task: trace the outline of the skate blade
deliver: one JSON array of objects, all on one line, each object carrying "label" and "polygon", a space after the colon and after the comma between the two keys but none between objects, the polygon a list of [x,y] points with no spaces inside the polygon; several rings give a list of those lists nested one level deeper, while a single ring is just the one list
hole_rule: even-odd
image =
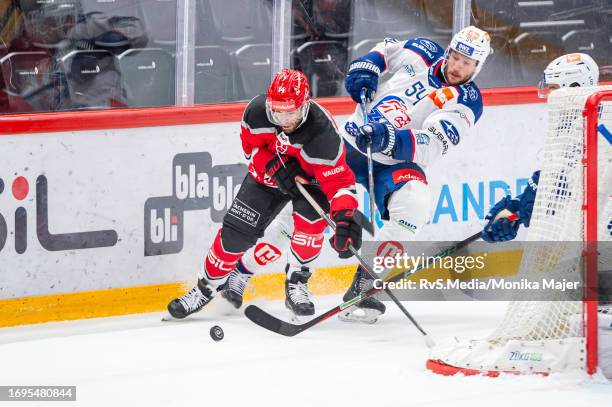
[{"label": "skate blade", "polygon": [[377,322],[378,316],[382,314],[378,311],[373,309],[365,309],[356,307],[352,307],[338,314],[338,319],[344,322],[349,322],[369,324],[373,324]]},{"label": "skate blade", "polygon": [[161,319],[162,322],[171,322],[198,321],[216,319],[231,316],[241,316],[240,310],[236,308],[220,295],[216,295],[211,301],[200,310],[188,315],[184,318],[174,318],[169,312],[165,312]]},{"label": "skate blade", "polygon": [[207,313],[212,316],[221,316],[219,317],[228,316],[237,316],[242,315],[241,308],[237,308],[221,295],[221,290],[205,308],[207,308]]},{"label": "skate blade", "polygon": [[181,321],[184,319],[179,319],[174,317],[170,314],[168,313],[166,313],[162,316],[161,321],[164,322],[172,322]]},{"label": "skate blade", "polygon": [[230,309],[236,312],[233,313],[237,313],[241,314],[241,308],[242,310],[243,306],[236,308],[232,302],[224,296],[224,293],[228,292],[230,290],[220,290],[222,291],[218,291],[216,296],[215,297],[215,298],[220,297],[228,308],[228,309],[232,308]]},{"label": "skate blade", "polygon": [[294,312],[288,309],[287,312],[288,312],[289,320],[294,323],[298,324],[302,324],[307,322],[311,319],[312,319],[314,315],[303,315],[303,316],[295,314]]}]

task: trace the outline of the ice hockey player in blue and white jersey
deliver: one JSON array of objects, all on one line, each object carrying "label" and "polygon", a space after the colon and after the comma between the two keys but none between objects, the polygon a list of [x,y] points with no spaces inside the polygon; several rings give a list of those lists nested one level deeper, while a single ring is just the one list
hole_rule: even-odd
[{"label": "ice hockey player in blue and white jersey", "polygon": [[[446,51],[430,39],[417,38],[406,41],[388,39],[378,44],[367,54],[351,63],[346,80],[346,89],[354,100],[359,104],[361,89],[366,89],[368,116],[366,125],[359,105],[344,127],[344,138],[347,143],[347,162],[355,173],[357,181],[368,189],[368,176],[366,151],[368,142],[372,141],[375,204],[384,222],[375,237],[377,241],[414,241],[417,234],[429,219],[432,203],[426,176],[427,168],[439,159],[443,159],[463,140],[470,135],[483,110],[481,93],[473,80],[481,70],[490,51],[490,37],[485,31],[471,26],[456,33]],[[372,322],[384,309],[384,305],[371,296],[359,304],[360,312],[349,311],[342,314],[340,319]],[[359,294],[370,278],[359,266],[351,286],[343,298],[347,300]]]},{"label": "ice hockey player in blue and white jersey", "polygon": [[[445,156],[467,136],[482,114],[482,97],[473,79],[480,71],[490,51],[490,41],[487,33],[475,27],[467,27],[454,36],[446,52],[434,42],[423,37],[401,42],[391,38],[379,43],[372,51],[350,64],[345,86],[353,99],[359,104],[361,90],[365,88],[369,112],[366,126],[359,105],[344,127],[344,138],[347,143],[349,164],[360,182],[367,188],[367,170],[366,145],[371,139],[375,176],[374,180],[376,204],[386,222],[377,237],[380,240],[410,240],[425,222],[430,204],[422,202],[418,215],[414,213],[414,202],[429,198],[425,172],[430,164]],[[404,209],[403,204],[411,205],[411,210]],[[411,185],[412,180],[420,181]]]},{"label": "ice hockey player in blue and white jersey", "polygon": [[[481,70],[490,50],[490,37],[485,31],[470,26],[457,33],[446,50],[433,41],[421,37],[404,41],[389,38],[378,44],[368,53],[349,64],[345,86],[352,99],[359,103],[361,90],[365,88],[369,123],[365,124],[360,105],[340,130],[347,147],[347,162],[355,174],[358,182],[368,189],[366,146],[371,139],[374,165],[375,202],[383,220],[383,226],[375,235],[376,241],[414,241],[417,234],[430,218],[432,200],[426,177],[427,168],[434,162],[449,155],[455,147],[471,133],[483,110],[481,94],[473,80]],[[241,282],[236,287],[244,287],[244,283],[257,267],[275,260],[285,249],[292,229],[289,211],[283,211],[269,227],[257,246],[245,255],[230,277],[230,281]],[[372,323],[386,310],[384,304],[375,298],[369,297],[339,317],[344,320]],[[345,301],[355,297],[366,287],[371,277],[359,267],[349,288],[344,297]],[[302,287],[305,296],[309,295],[308,287]]]}]

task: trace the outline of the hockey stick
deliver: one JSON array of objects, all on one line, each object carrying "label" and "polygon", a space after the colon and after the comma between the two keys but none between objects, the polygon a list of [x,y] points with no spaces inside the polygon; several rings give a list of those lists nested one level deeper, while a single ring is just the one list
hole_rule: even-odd
[{"label": "hockey stick", "polygon": [[[296,179],[296,183],[298,187],[304,196],[315,210],[319,216],[320,216],[325,220],[327,224],[334,228],[332,220],[305,188],[304,189],[303,185],[308,185],[308,182],[302,178],[298,176]],[[365,219],[365,215],[362,214],[359,210],[355,210],[354,213],[355,222],[358,224],[367,232],[372,236],[374,236],[374,232],[373,225]]]},{"label": "hockey stick", "polygon": [[[373,287],[368,290],[353,298],[333,308],[313,319],[303,324],[294,324],[283,321],[277,318],[258,307],[250,304],[245,310],[246,317],[256,324],[273,332],[289,337],[294,336],[324,321],[346,309],[363,301],[364,299],[373,296],[384,289]],[[463,248],[481,238],[481,231],[456,244],[437,253],[434,257],[445,257]],[[406,277],[406,272],[400,272],[384,279],[383,283],[399,281]],[[411,272],[413,274],[425,268],[428,264],[421,264]],[[426,343],[428,347],[433,347],[433,341],[425,334]]]},{"label": "hockey stick", "polygon": [[[404,306],[401,303],[393,293],[389,289],[385,287],[384,291],[420,332],[423,335],[428,346],[433,346],[433,341]],[[296,184],[301,193],[308,201],[315,210],[319,213],[323,211],[319,205],[301,183],[302,179],[296,178]],[[377,278],[376,274],[372,272],[370,266],[366,263],[353,246],[349,244],[348,246],[349,250],[358,261],[361,266],[373,280]],[[330,218],[326,216],[324,218],[328,224],[335,232],[336,226]]]},{"label": "hockey stick", "polygon": [[[371,146],[373,141],[370,139],[367,145],[368,183],[369,202],[370,208],[369,207],[370,220],[373,230],[375,230],[376,223],[374,215],[375,215],[374,185],[373,170],[373,163]],[[360,93],[361,108],[365,126],[368,122],[366,103],[366,90],[367,89],[363,88]]]},{"label": "hockey stick", "polygon": [[[360,226],[368,233],[372,236],[374,236],[375,230],[373,224],[367,221],[364,214],[358,210],[354,210],[354,221]],[[326,213],[316,202],[315,200],[309,201],[317,213],[330,225],[331,220]],[[297,177],[296,178],[296,184],[306,185],[310,183],[309,182],[300,177]],[[285,167],[285,164],[281,161],[282,166]],[[313,201],[315,205],[312,205]],[[300,180],[298,183],[298,178]]]},{"label": "hockey stick", "polygon": [[[421,333],[423,335],[428,347],[432,347],[434,342],[423,329],[410,313],[406,309],[392,292],[385,286],[383,290]],[[302,184],[303,182],[300,177],[296,177],[296,185],[302,194],[312,206],[325,220],[331,228],[335,231],[336,228],[334,223],[323,211],[319,204],[314,199]],[[371,269],[353,246],[349,244],[348,248],[358,261],[363,269],[374,279],[376,279],[376,275],[371,270]],[[253,315],[251,305],[245,311],[245,315],[254,322],[257,323],[256,320],[251,318]],[[341,308],[339,309],[341,310],[347,307]],[[250,307],[252,311],[248,311]],[[256,316],[255,319],[260,320]],[[286,335],[290,337],[294,335]],[[352,306],[355,303],[351,303]]]}]

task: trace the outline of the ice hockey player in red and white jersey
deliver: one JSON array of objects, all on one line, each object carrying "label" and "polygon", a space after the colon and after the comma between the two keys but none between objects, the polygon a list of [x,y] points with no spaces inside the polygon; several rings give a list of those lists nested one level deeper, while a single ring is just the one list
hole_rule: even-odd
[{"label": "ice hockey player in red and white jersey", "polygon": [[[361,228],[353,216],[358,205],[355,193],[355,178],[347,163],[344,143],[332,118],[327,111],[309,98],[309,85],[306,76],[300,71],[285,69],[276,74],[266,95],[260,95],[251,100],[245,110],[241,124],[241,142],[245,155],[249,161],[248,172],[235,199],[229,209],[206,257],[196,286],[183,296],[170,302],[167,309],[174,318],[183,318],[202,309],[218,291],[234,305],[240,306],[242,296],[235,296],[236,290],[230,290],[227,281],[243,254],[262,236],[266,228],[288,202],[292,203],[293,232],[290,241],[292,255],[286,265],[286,306],[298,316],[315,314],[307,284],[310,275],[308,264],[318,256],[322,247],[326,223],[300,193],[295,183],[296,175],[313,182],[306,187],[320,205],[328,211],[337,225],[332,245],[341,257],[350,257],[349,244],[358,250],[361,245]],[[235,279],[232,284],[240,284],[243,280]]]},{"label": "ice hockey player in red and white jersey", "polygon": [[[481,70],[490,51],[490,39],[487,33],[471,25],[457,33],[446,50],[433,41],[421,37],[404,41],[389,38],[378,44],[368,53],[350,64],[345,84],[348,92],[356,103],[360,103],[360,92],[365,88],[368,101],[368,124],[364,125],[364,118],[359,106],[341,129],[343,137],[347,144],[347,162],[356,175],[356,180],[368,190],[366,143],[371,139],[374,165],[375,202],[384,224],[375,237],[379,241],[414,241],[417,234],[426,223],[431,211],[432,200],[426,177],[427,167],[450,154],[462,140],[469,136],[482,113],[482,100],[479,89],[473,81]],[[370,297],[358,304],[359,312],[354,308],[343,311],[340,319],[371,323],[376,321],[377,316],[385,312],[385,305],[376,298]],[[281,214],[271,225],[261,243],[262,247],[274,247],[276,252],[282,252],[287,243],[285,236],[292,229],[286,214]],[[355,297],[366,287],[371,277],[359,266],[351,285],[344,296],[345,301]],[[262,264],[261,255],[249,250],[238,267],[246,277]]]}]

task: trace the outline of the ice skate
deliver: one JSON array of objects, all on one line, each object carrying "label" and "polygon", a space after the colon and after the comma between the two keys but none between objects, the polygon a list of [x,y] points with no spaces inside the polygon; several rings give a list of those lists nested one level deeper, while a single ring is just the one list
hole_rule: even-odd
[{"label": "ice skate", "polygon": [[[337,315],[339,319],[345,322],[358,322],[370,324],[375,323],[380,315],[384,314],[386,308],[384,304],[376,298],[368,297],[356,305],[349,308]],[[373,280],[360,266],[356,272],[353,281],[351,285],[343,297],[343,301],[347,301],[355,297],[371,288],[371,283]]]},{"label": "ice skate", "polygon": [[302,318],[314,315],[315,311],[314,305],[310,298],[311,294],[308,289],[307,283],[312,274],[307,267],[295,267],[287,265],[286,269],[287,275],[285,285],[285,293],[286,295],[285,304],[287,308],[291,313],[294,319],[299,321]]},{"label": "ice skate", "polygon": [[239,262],[236,268],[230,273],[226,282],[217,288],[217,292],[235,308],[238,309],[242,306],[245,288],[252,274],[246,271],[240,262]]},{"label": "ice skate", "polygon": [[188,316],[199,311],[211,301],[214,295],[214,289],[204,278],[200,278],[197,283],[189,292],[182,296],[171,301],[168,305],[168,311],[171,316],[176,319],[183,319]]}]

